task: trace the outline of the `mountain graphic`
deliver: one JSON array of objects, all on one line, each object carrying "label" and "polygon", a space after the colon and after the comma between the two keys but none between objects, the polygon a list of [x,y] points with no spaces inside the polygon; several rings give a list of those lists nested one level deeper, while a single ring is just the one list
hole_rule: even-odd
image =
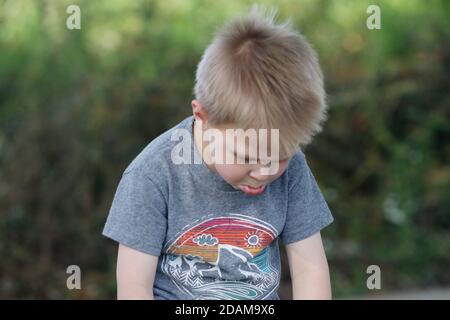
[{"label": "mountain graphic", "polygon": [[[213,264],[205,263],[202,265],[198,265],[197,269],[202,276],[207,278],[209,277],[222,280],[239,281],[260,281],[263,277],[259,269],[256,264],[249,262],[253,257],[249,252],[244,249],[232,245],[224,244],[219,244],[218,249],[219,252],[217,261]],[[203,265],[207,265],[210,267],[203,270]]]},{"label": "mountain graphic", "polygon": [[253,257],[249,252],[244,249],[232,245],[222,244],[218,244],[218,258],[216,262],[212,263],[205,262],[197,257],[192,257],[184,255],[173,255],[168,259],[167,263],[171,270],[176,271],[180,274],[187,274],[190,276],[196,275],[202,278],[204,283],[214,282],[218,280],[227,281],[235,281],[258,282],[264,279],[262,272],[255,263],[249,262]]}]

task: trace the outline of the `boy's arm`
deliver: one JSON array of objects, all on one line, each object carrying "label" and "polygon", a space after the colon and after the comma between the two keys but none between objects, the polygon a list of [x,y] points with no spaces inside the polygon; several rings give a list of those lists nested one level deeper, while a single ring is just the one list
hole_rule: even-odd
[{"label": "boy's arm", "polygon": [[286,250],[291,274],[293,295],[293,300],[304,299],[331,299],[331,289],[328,265],[321,238],[320,232],[318,232],[306,239],[286,245]]},{"label": "boy's arm", "polygon": [[131,299],[135,300],[144,299],[154,300],[153,291],[153,286],[156,269],[157,267],[158,257],[135,250],[121,244],[119,244],[117,264],[117,299]]}]

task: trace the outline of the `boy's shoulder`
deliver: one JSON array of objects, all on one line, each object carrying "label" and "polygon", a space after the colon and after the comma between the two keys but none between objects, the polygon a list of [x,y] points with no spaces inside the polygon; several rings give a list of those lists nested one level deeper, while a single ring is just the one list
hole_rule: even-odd
[{"label": "boy's shoulder", "polygon": [[189,121],[191,117],[187,117],[171,128],[167,130],[149,142],[135,158],[131,162],[124,171],[123,174],[133,171],[141,173],[145,175],[152,175],[156,172],[160,173],[170,169],[170,161],[173,148],[177,142],[172,139],[173,133],[179,129],[187,129]]},{"label": "boy's shoulder", "polygon": [[290,184],[292,184],[301,179],[304,175],[309,169],[307,164],[306,157],[302,150],[299,150],[290,158],[288,167],[286,171],[289,183]]}]

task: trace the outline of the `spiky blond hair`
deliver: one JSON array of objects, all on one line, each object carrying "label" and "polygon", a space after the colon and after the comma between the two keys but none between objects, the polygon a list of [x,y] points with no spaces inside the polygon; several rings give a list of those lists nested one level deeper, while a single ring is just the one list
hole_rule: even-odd
[{"label": "spiky blond hair", "polygon": [[259,7],[254,5],[247,15],[236,18],[225,24],[215,35],[211,44],[207,47],[197,68],[194,95],[206,111],[209,123],[213,125],[231,125],[236,128],[255,128],[280,129],[280,158],[289,157],[296,151],[310,142],[313,136],[322,130],[322,123],[326,117],[326,106],[322,72],[315,52],[302,35],[293,29],[290,20],[280,24],[275,24],[276,12],[274,8],[264,13]]}]

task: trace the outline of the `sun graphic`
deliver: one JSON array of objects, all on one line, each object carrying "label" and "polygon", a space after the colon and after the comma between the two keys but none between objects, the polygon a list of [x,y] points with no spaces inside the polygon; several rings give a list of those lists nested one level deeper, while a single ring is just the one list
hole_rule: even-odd
[{"label": "sun graphic", "polygon": [[263,233],[260,231],[252,231],[248,233],[247,233],[245,237],[247,247],[252,248],[256,248],[261,247],[262,244],[261,244],[263,237]]}]

